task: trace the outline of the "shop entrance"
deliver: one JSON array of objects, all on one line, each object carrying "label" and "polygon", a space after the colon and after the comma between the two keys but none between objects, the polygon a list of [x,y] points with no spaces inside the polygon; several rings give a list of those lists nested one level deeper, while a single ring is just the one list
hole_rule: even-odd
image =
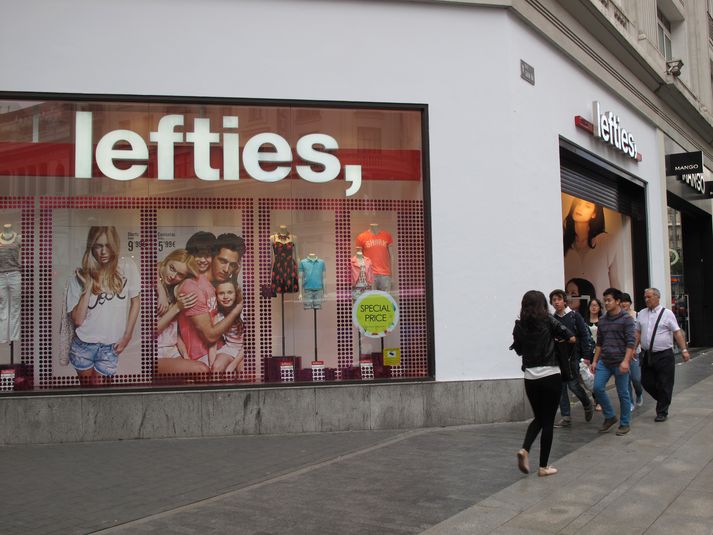
[{"label": "shop entrance", "polygon": [[563,242],[565,289],[570,296],[570,305],[587,315],[589,300],[583,296],[602,298],[603,291],[610,287],[618,288],[632,295],[636,309],[643,308],[643,291],[649,284],[645,197],[644,183],[638,178],[591,153],[561,138],[560,143],[560,169],[562,194]]},{"label": "shop entrance", "polygon": [[713,282],[710,275],[706,272],[705,266],[710,266],[713,259],[713,234],[711,216],[669,192],[668,197],[668,219],[671,299],[670,308],[676,315],[679,324],[684,331],[688,343],[692,346],[710,346],[713,342],[713,334],[706,327],[713,319],[713,311],[709,302],[713,296]]}]

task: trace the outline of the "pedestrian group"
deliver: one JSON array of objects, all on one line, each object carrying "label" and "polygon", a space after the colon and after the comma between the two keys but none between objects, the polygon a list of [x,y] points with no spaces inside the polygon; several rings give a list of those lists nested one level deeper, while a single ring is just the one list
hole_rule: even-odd
[{"label": "pedestrian group", "polygon": [[[601,411],[604,417],[598,432],[606,433],[616,426],[616,436],[624,436],[631,431],[631,411],[643,404],[643,390],[656,400],[656,422],[666,421],[671,403],[675,373],[674,338],[686,363],[690,358],[685,339],[673,313],[660,304],[660,291],[655,288],[645,289],[644,296],[646,307],[637,314],[631,309],[632,298],[615,287],[604,290],[602,302],[593,297],[585,310],[578,306],[585,316],[568,306],[568,293],[557,288],[548,295],[555,314],[550,314],[547,298],[541,291],[529,290],[522,298],[519,318],[515,322],[512,347],[522,359],[525,391],[535,416],[527,428],[522,447],[517,453],[518,468],[524,473],[530,473],[529,452],[539,433],[540,439],[538,476],[556,475],[558,469],[548,464],[555,428],[566,428],[572,425],[569,390],[581,401],[586,422],[590,422],[595,411]],[[605,387],[613,376],[619,403],[618,417]],[[555,423],[558,405],[561,419]],[[589,385],[593,399],[590,398],[585,385]]]}]

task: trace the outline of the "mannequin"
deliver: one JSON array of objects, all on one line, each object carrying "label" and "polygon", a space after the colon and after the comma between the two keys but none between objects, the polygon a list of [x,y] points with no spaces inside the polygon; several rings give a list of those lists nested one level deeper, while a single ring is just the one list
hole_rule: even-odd
[{"label": "mannequin", "polygon": [[21,291],[21,266],[20,262],[21,236],[14,231],[12,224],[8,223],[3,225],[2,233],[0,235],[0,343],[14,342],[20,340],[20,313]]},{"label": "mannequin", "polygon": [[299,284],[296,258],[298,258],[296,239],[297,237],[291,233],[286,225],[280,225],[277,232],[270,236],[270,241],[272,245],[273,257],[273,261],[271,275],[271,296],[275,297],[280,294],[281,317],[282,333],[282,354],[284,357],[286,348],[285,329],[284,293],[295,293],[299,291]]},{"label": "mannequin", "polygon": [[299,291],[298,277],[296,259],[298,258],[296,240],[296,236],[291,233],[286,225],[280,225],[278,231],[270,236],[270,241],[272,245],[273,255],[273,260],[271,280],[272,296],[275,297],[279,294],[290,293],[295,293]]},{"label": "mannequin", "polygon": [[364,256],[362,247],[357,247],[355,253],[350,262],[351,268],[352,300],[355,300],[364,292],[372,289],[373,281],[373,265],[371,259]]},{"label": "mannequin", "polygon": [[393,242],[392,236],[388,231],[381,230],[378,223],[370,223],[369,229],[359,234],[356,239],[356,246],[362,249],[363,255],[371,260],[373,269],[373,288],[377,290],[387,291],[391,291],[392,278],[390,246]]},{"label": "mannequin", "polygon": [[325,262],[314,253],[309,253],[306,258],[301,260],[299,266],[299,286],[300,290],[299,299],[303,301],[304,309],[320,309],[323,298],[324,280],[326,269]]},{"label": "mannequin", "polygon": [[320,259],[315,253],[309,253],[306,258],[302,259],[299,264],[299,284],[300,290],[299,299],[303,301],[303,308],[306,310],[312,309],[314,313],[314,361],[318,361],[317,336],[317,310],[321,309],[323,297],[325,273],[326,269],[324,260]]}]

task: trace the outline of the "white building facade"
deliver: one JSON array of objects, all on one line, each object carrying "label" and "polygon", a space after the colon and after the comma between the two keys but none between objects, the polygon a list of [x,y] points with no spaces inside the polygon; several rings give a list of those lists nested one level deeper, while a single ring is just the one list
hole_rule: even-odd
[{"label": "white building facade", "polygon": [[[351,258],[353,235],[378,219],[378,202],[392,203],[379,222],[393,234],[392,256],[423,254],[399,265],[397,307],[413,272],[423,274],[421,311],[415,324],[402,316],[397,330],[378,340],[350,333],[348,349],[340,353],[342,331],[353,327],[314,314],[314,357],[312,353],[312,316],[292,300],[281,311],[276,300],[262,310],[260,291],[270,277],[263,267],[273,261],[266,240],[281,222],[318,248],[321,219],[299,216],[303,204],[267,204],[278,213],[261,222],[257,204],[270,184],[242,185],[238,196],[256,199],[254,219],[236,215],[242,233],[253,237],[251,286],[242,281],[254,330],[244,348],[250,378],[203,392],[197,411],[205,413],[208,395],[244,397],[255,386],[282,382],[277,375],[267,381],[269,356],[301,354],[300,369],[321,361],[326,368],[359,368],[359,374],[328,376],[323,392],[296,368],[296,388],[277,390],[291,407],[283,422],[261,428],[248,416],[241,427],[215,427],[212,434],[394,427],[520,419],[526,417],[519,358],[507,348],[524,291],[566,288],[583,305],[610,285],[631,293],[640,308],[645,287],[660,287],[666,304],[685,297],[692,345],[711,345],[701,328],[710,316],[705,303],[713,283],[699,266],[711,253],[711,205],[708,194],[665,172],[667,154],[702,151],[704,163],[713,152],[713,108],[705,6],[684,6],[677,0],[659,1],[659,19],[669,20],[671,54],[659,53],[655,1],[563,2],[550,1],[394,2],[271,0],[187,3],[130,1],[112,5],[75,0],[62,3],[6,4],[0,28],[0,113],[17,113],[27,103],[71,106],[69,132],[77,133],[76,112],[107,102],[105,110],[120,113],[122,107],[158,106],[147,118],[153,133],[161,117],[182,109],[242,107],[246,109],[301,108],[336,114],[333,123],[346,124],[360,113],[371,114],[383,148],[409,149],[419,153],[416,186],[364,181],[360,207],[345,235],[344,251],[330,237],[316,255],[328,260],[326,309],[339,318],[340,258]],[[15,197],[32,197],[32,259],[42,257],[42,196],[136,198],[140,194],[93,168],[94,186],[78,186],[70,168],[54,191],[41,172],[0,176],[7,211],[22,219]],[[54,333],[59,320],[51,311],[42,317],[41,295],[31,296],[40,315],[26,319],[14,359],[33,366],[34,390],[78,392],[85,407],[91,398],[74,377],[76,370],[55,365],[56,338],[47,338],[41,323],[50,321]],[[562,232],[569,212],[582,200],[598,206],[606,220],[597,254],[608,248],[606,264],[589,274],[599,259],[568,260]],[[681,214],[685,287],[671,285],[673,268],[669,248],[670,208]],[[94,215],[78,221],[71,198],[53,218],[54,228],[77,228],[82,237],[66,242],[80,251]],[[23,296],[51,291],[54,307],[63,297],[41,274],[58,269],[50,260],[44,271],[23,270]],[[292,185],[276,197],[342,199],[348,184],[340,176],[317,193]],[[391,372],[371,380],[363,353],[386,355],[383,350],[399,350]],[[152,352],[152,312],[142,311],[134,344]],[[175,215],[164,225],[211,231],[200,212],[213,209],[209,203],[178,223]],[[401,200],[423,207],[413,227],[399,224]],[[195,385],[183,384],[176,391],[152,390],[151,396],[181,396],[195,400]],[[379,113],[400,113],[393,147]],[[300,326],[280,348],[280,316]],[[121,436],[166,436],[135,427],[128,419]],[[303,401],[318,389],[332,407],[326,410]],[[193,178],[197,198],[227,196],[226,189],[202,194],[203,180]],[[19,411],[20,391],[5,397],[6,411]],[[187,196],[185,189],[154,190],[161,199]],[[418,365],[408,366],[413,339],[420,339]],[[115,438],[99,430],[85,432],[81,439]],[[234,221],[210,219],[217,235]],[[263,414],[282,410],[279,404],[261,400]],[[566,284],[574,279],[593,282],[593,291]],[[149,174],[137,180],[147,192],[156,187]],[[135,403],[105,384],[108,396]],[[141,390],[152,387],[145,381],[127,382]],[[44,435],[28,435],[23,441],[48,440]],[[33,20],[30,33],[17,20]],[[146,363],[136,375],[155,373]],[[142,134],[150,152],[157,144]],[[269,324],[259,325],[264,313],[271,314]],[[404,232],[419,233],[412,243]],[[139,265],[142,275],[155,268]],[[387,364],[374,356],[375,368]],[[179,230],[179,242],[191,233]]]}]

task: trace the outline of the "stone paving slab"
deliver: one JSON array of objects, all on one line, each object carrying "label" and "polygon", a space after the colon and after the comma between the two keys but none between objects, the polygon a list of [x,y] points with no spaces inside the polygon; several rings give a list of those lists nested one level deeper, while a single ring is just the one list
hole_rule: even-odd
[{"label": "stone paving slab", "polygon": [[640,533],[653,534],[664,533],[713,534],[713,385],[713,378],[709,377],[676,395],[669,420],[664,423],[653,423],[655,412],[652,408],[634,421],[630,435],[618,437],[611,433],[599,437],[588,446],[566,456],[556,463],[561,472],[555,477],[541,478],[531,475],[478,503],[474,506],[425,531],[427,535],[458,533],[490,533],[501,535],[516,533],[562,533],[583,534]]},{"label": "stone paving slab", "polygon": [[[580,406],[573,409],[573,427],[557,430],[551,458],[563,471],[553,478],[523,477],[515,467],[514,453],[521,443],[526,423],[477,425],[413,430],[135,441],[0,447],[0,499],[3,504],[0,532],[9,534],[44,533],[127,533],[366,534],[407,534],[448,527],[448,533],[547,533],[557,528],[564,533],[595,532],[606,509],[619,507],[629,492],[641,492],[662,480],[660,468],[668,461],[678,469],[663,480],[674,483],[666,514],[651,520],[650,530],[663,529],[684,515],[697,526],[706,508],[679,501],[680,495],[713,493],[713,468],[699,448],[710,437],[690,433],[691,428],[707,434],[713,403],[701,401],[712,386],[705,378],[713,373],[713,351],[679,368],[672,417],[663,425],[652,423],[652,399],[635,412],[631,434],[623,437],[597,435],[598,419],[585,424]],[[544,496],[558,500],[558,508],[549,514]],[[611,470],[602,471],[597,454],[611,460]],[[688,442],[681,441],[688,431]]]}]

